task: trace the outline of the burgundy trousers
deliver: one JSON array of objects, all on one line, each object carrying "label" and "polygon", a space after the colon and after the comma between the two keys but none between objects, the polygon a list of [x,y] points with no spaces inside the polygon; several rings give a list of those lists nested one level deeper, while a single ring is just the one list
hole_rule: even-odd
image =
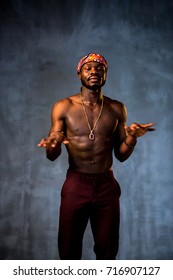
[{"label": "burgundy trousers", "polygon": [[121,192],[120,187],[114,176],[112,170],[105,173],[97,174],[90,174],[78,172],[70,169],[67,172],[67,177],[62,187],[59,226],[58,243],[60,260],[79,260],[82,256],[82,243],[84,234],[88,221],[90,221],[94,242],[94,250],[97,260],[111,260],[115,259],[118,251],[119,237],[119,222],[120,218],[119,203],[119,199]]}]

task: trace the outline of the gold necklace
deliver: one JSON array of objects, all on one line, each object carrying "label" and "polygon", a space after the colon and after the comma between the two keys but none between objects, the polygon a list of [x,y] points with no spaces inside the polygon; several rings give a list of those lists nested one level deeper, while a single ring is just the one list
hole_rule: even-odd
[{"label": "gold necklace", "polygon": [[102,99],[101,108],[97,119],[93,127],[94,128],[91,128],[88,117],[87,115],[85,106],[82,98],[82,94],[80,92],[80,98],[83,110],[87,123],[88,127],[90,131],[89,136],[88,136],[91,141],[93,141],[95,138],[94,131],[99,120],[101,116],[104,104],[104,101],[102,97]]}]

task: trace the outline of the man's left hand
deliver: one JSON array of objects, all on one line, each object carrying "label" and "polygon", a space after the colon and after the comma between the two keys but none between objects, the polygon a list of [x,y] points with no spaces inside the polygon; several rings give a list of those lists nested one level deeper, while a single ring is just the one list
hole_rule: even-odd
[{"label": "man's left hand", "polygon": [[136,123],[132,123],[130,126],[125,126],[125,129],[127,133],[127,136],[131,135],[132,136],[137,138],[142,136],[146,134],[147,132],[151,131],[155,131],[154,125],[153,123],[141,124]]}]

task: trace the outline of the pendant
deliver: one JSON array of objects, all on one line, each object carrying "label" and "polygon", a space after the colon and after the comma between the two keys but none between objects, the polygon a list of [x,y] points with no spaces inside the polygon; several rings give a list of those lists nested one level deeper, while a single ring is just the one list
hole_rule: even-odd
[{"label": "pendant", "polygon": [[92,142],[95,138],[94,133],[91,131],[90,130],[89,138]]}]

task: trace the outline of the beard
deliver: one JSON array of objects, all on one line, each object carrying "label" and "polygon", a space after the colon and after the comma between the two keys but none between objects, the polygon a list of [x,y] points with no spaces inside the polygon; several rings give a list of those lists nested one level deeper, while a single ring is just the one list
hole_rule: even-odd
[{"label": "beard", "polygon": [[82,78],[81,81],[81,82],[83,86],[90,90],[95,90],[93,91],[98,90],[105,85],[106,81],[107,80],[102,80],[101,85],[100,83],[96,83],[92,85],[90,85],[83,80]]}]

